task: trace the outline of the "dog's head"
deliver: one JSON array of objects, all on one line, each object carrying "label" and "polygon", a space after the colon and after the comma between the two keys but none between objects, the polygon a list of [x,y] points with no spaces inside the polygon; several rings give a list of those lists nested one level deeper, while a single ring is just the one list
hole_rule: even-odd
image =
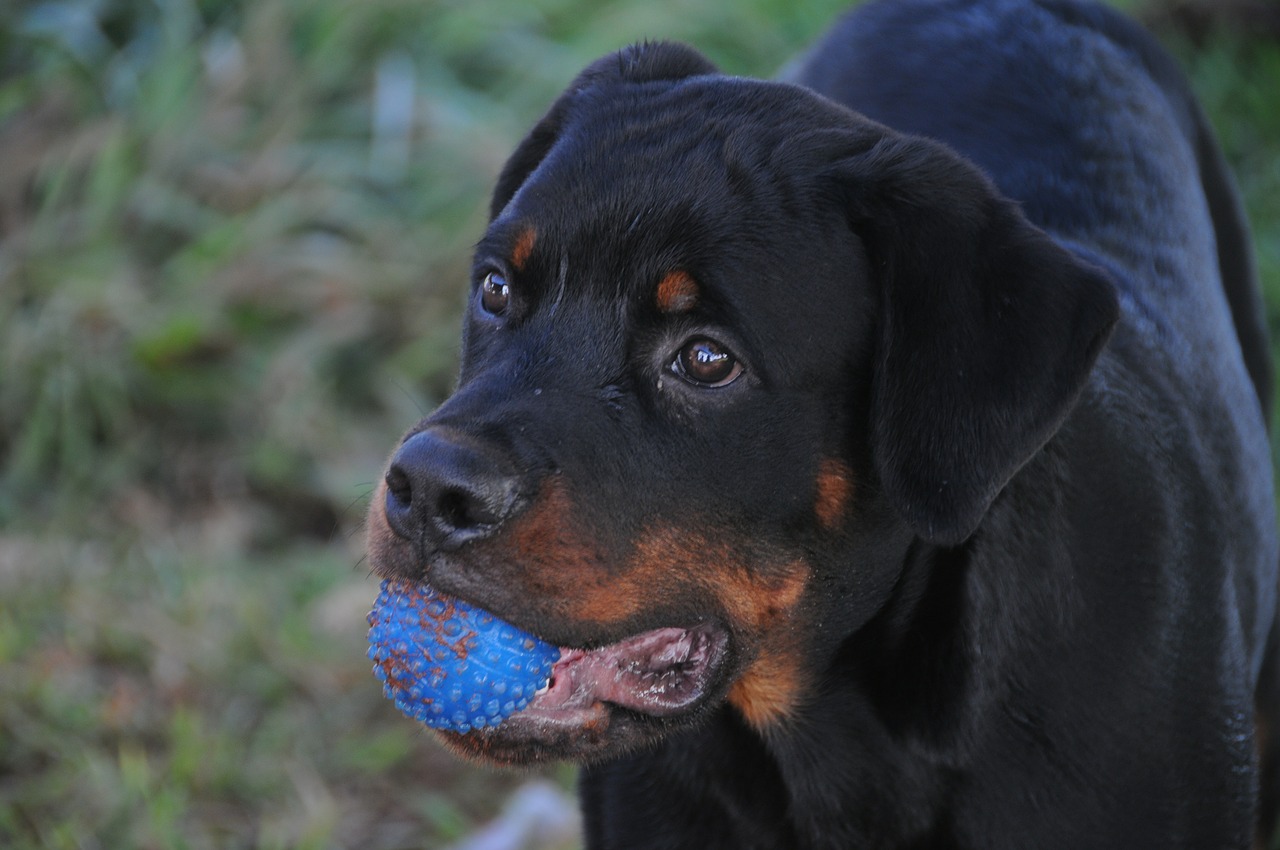
[{"label": "dog's head", "polygon": [[936,143],[899,135],[798,87],[725,77],[687,47],[654,43],[607,56],[584,71],[520,145],[498,178],[490,225],[476,252],[458,391],[412,430],[395,453],[369,513],[369,553],[381,575],[425,581],[565,647],[551,690],[496,729],[448,738],[465,752],[503,762],[611,757],[696,721],[727,702],[759,729],[787,721],[816,683],[826,656],[885,603],[912,539],[947,545],[969,537],[1006,481],[1053,435],[1072,405],[1117,315],[1110,282],[1037,230],[976,169]]}]

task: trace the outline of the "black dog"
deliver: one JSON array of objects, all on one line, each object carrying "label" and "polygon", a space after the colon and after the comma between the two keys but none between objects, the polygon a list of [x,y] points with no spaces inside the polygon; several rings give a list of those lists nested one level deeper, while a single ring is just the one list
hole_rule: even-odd
[{"label": "black dog", "polygon": [[566,648],[547,692],[495,730],[446,737],[456,750],[497,763],[578,760],[590,848],[1242,848],[1268,840],[1276,790],[1266,725],[1275,715],[1272,630],[1278,552],[1266,425],[1271,379],[1245,225],[1215,144],[1179,73],[1146,36],[1111,12],[1070,0],[887,0],[849,16],[781,84],[725,77],[694,51],[672,44],[637,45],[589,66],[520,145],[502,172],[476,256],[458,392],[398,447],[370,517],[370,555],[379,574],[427,581]]}]

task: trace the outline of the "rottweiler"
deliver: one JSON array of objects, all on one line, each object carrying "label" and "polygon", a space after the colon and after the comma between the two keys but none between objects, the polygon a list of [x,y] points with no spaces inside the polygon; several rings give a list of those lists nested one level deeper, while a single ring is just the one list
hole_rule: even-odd
[{"label": "rottweiler", "polygon": [[726,76],[692,48],[665,42],[635,44],[587,66],[518,146],[496,180],[489,227],[476,249],[456,392],[396,448],[368,519],[368,552],[379,575],[427,582],[564,648],[548,689],[498,728],[442,736],[455,751],[494,764],[577,761],[588,848],[1245,848],[1268,843],[1275,812],[1277,530],[1268,436],[1272,373],[1246,222],[1218,147],[1178,68],[1133,22],[1077,0],[884,0],[855,10],[775,82]]}]

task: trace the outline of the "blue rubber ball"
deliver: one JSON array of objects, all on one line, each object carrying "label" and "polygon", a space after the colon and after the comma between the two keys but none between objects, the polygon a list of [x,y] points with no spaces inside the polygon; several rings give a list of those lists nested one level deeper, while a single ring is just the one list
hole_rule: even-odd
[{"label": "blue rubber ball", "polygon": [[407,716],[432,728],[462,733],[496,725],[527,706],[534,694],[547,684],[560,650],[468,603],[438,593],[426,585],[383,580],[380,594],[368,617],[369,658],[374,662],[373,671],[383,683],[384,694]]}]

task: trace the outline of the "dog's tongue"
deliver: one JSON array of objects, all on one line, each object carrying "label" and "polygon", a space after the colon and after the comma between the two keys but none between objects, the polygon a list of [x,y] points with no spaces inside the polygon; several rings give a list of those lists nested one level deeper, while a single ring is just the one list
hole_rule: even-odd
[{"label": "dog's tongue", "polygon": [[705,627],[689,628],[660,628],[596,650],[564,649],[552,670],[550,684],[530,702],[530,710],[554,711],[586,708],[598,702],[605,702],[651,716],[665,716],[678,713],[697,701],[709,686],[716,663],[726,646],[722,632]]}]

